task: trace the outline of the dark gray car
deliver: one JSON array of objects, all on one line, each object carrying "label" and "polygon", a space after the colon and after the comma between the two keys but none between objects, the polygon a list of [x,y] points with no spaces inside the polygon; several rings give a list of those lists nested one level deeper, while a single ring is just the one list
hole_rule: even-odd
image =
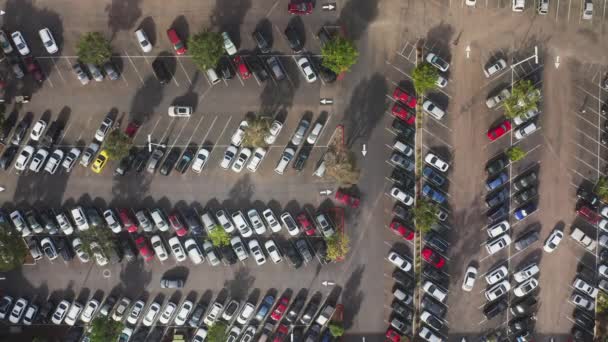
[{"label": "dark gray car", "polygon": [[525,234],[515,241],[514,245],[515,245],[515,250],[520,251],[526,248],[535,242],[538,241],[539,237],[539,233],[536,231],[532,231]]},{"label": "dark gray car", "polygon": [[297,249],[300,254],[306,263],[307,263],[312,261],[312,255],[307,243],[306,240],[302,239],[298,239],[295,243]]},{"label": "dark gray car", "polygon": [[274,77],[277,81],[281,81],[286,78],[286,75],[284,70],[280,63],[280,62],[276,56],[274,56],[267,59],[266,62],[272,73]]}]

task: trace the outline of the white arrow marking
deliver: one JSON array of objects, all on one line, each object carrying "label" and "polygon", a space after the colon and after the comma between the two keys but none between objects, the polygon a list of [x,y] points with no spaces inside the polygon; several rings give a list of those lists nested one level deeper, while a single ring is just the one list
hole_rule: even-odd
[{"label": "white arrow marking", "polygon": [[556,70],[558,67],[559,69],[560,61],[560,56],[556,56],[555,65]]},{"label": "white arrow marking", "polygon": [[466,54],[466,58],[469,59],[471,50],[470,45],[467,45],[466,50],[465,48]]},{"label": "white arrow marking", "polygon": [[366,156],[367,152],[366,144],[363,144],[362,151],[362,155],[365,156]]},{"label": "white arrow marking", "polygon": [[321,196],[322,195],[326,195],[327,196],[331,194],[332,192],[332,190],[328,189],[324,190],[323,190],[319,192]]},{"label": "white arrow marking", "polygon": [[2,10],[0,10],[0,15],[4,15],[6,12]]},{"label": "white arrow marking", "polygon": [[323,281],[322,284],[324,286],[331,286],[335,285],[335,283],[330,281]]}]

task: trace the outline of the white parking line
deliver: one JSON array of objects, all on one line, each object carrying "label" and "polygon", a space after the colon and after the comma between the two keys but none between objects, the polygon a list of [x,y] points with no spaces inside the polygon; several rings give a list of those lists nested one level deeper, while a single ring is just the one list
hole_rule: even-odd
[{"label": "white parking line", "polygon": [[205,115],[202,115],[194,129],[191,135],[188,140],[186,145],[189,145],[192,140],[193,137],[196,133],[200,125],[205,117]]},{"label": "white parking line", "polygon": [[171,149],[175,146],[181,135],[182,134],[185,127],[188,126],[188,122],[189,122],[191,117],[187,117],[189,118],[186,120],[185,119],[185,123],[180,130],[173,143],[171,147]]},{"label": "white parking line", "polygon": [[68,125],[67,126],[63,131],[63,134],[59,140],[58,145],[60,145],[63,141],[68,131],[71,126],[72,121],[69,121]]},{"label": "white parking line", "polygon": [[577,128],[574,129],[579,133],[583,135],[590,140],[592,140],[594,143],[599,144],[599,143],[595,138],[590,136],[581,130]]},{"label": "white parking line", "polygon": [[167,134],[169,130],[173,125],[176,119],[174,118],[173,117],[168,125],[167,125],[165,130],[159,142],[160,143],[162,144],[163,140],[164,142],[165,137]]},{"label": "white parking line", "polygon": [[[571,139],[570,138],[569,142],[574,145],[575,145],[580,148],[593,155],[594,156],[595,156],[599,153],[596,151],[592,151],[577,143],[575,140]],[[605,161],[607,161],[602,158],[601,159]]]},{"label": "white parking line", "polygon": [[453,151],[453,146],[446,142],[442,139],[438,137],[429,131],[425,128],[423,128],[423,131],[437,139],[441,142],[446,145]]},{"label": "white parking line", "polygon": [[594,171],[598,171],[596,167],[589,164],[575,155],[575,159],[582,163],[583,164],[584,164],[590,168]]},{"label": "white parking line", "polygon": [[129,59],[130,63],[135,71],[137,75],[140,80],[140,81],[143,86],[143,79],[136,67],[130,56],[124,51],[127,58]]},{"label": "white parking line", "polygon": [[273,12],[276,7],[281,1],[282,0],[276,0],[272,7],[270,8],[265,17],[268,18],[269,18],[270,14]]},{"label": "white parking line", "polygon": [[[577,174],[587,181],[593,183],[594,185],[597,180],[595,179],[593,179],[593,180],[582,174],[576,170],[575,169],[571,169],[569,170]],[[578,188],[578,185],[575,186]]]},{"label": "white parking line", "polygon": [[[240,75],[236,67],[231,59],[229,59],[229,63],[235,71],[235,73],[239,80],[242,85],[243,87],[244,85],[244,83],[240,76]],[[242,58],[244,58],[243,56]]]},{"label": "white parking line", "polygon": [[63,81],[65,83],[66,81],[62,74],[62,73],[58,67],[57,66],[55,62],[55,60],[53,57],[51,60],[60,77]]},{"label": "white parking line", "polygon": [[183,64],[182,64],[180,59],[177,59],[178,62],[187,79],[191,86],[192,84],[192,82],[188,74],[183,66]]}]

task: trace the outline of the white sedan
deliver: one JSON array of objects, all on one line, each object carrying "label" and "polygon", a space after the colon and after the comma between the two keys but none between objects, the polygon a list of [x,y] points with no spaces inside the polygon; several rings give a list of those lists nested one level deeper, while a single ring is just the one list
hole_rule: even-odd
[{"label": "white sedan", "polygon": [[502,280],[508,275],[508,271],[507,267],[503,265],[490,271],[486,276],[485,279],[488,285],[492,285],[497,283]]},{"label": "white sedan", "polygon": [[251,156],[252,152],[251,149],[245,147],[243,148],[242,148],[236,160],[233,164],[231,168],[233,172],[239,173],[241,172],[244,166],[247,162]]},{"label": "white sedan", "polygon": [[443,172],[445,172],[449,169],[449,164],[434,154],[432,153],[427,153],[425,160],[426,163]]},{"label": "white sedan", "polygon": [[463,290],[469,292],[473,289],[476,280],[477,274],[477,269],[473,266],[469,266],[466,271],[465,274],[462,287]]},{"label": "white sedan", "polygon": [[187,258],[184,250],[182,245],[177,236],[174,236],[168,240],[168,243],[173,254],[177,262],[181,262],[185,260]]},{"label": "white sedan", "polygon": [[16,169],[20,171],[26,170],[25,169],[29,163],[34,153],[34,147],[28,145],[24,147],[20,154],[17,158],[15,165],[15,169]]},{"label": "white sedan", "polygon": [[546,240],[543,248],[545,252],[550,253],[554,251],[558,246],[563,238],[563,234],[560,230],[554,229]]},{"label": "white sedan", "polygon": [[245,131],[249,126],[248,122],[247,120],[243,120],[239,125],[239,126],[233,135],[232,134],[231,141],[232,145],[239,147],[243,141],[245,135]]},{"label": "white sedan", "polygon": [[238,151],[237,147],[230,145],[226,150],[224,154],[224,156],[220,164],[220,166],[224,169],[228,169],[228,168],[234,159]]},{"label": "white sedan", "polygon": [[282,123],[276,120],[274,120],[271,125],[268,134],[264,137],[264,141],[269,145],[273,144],[275,141],[282,128]]},{"label": "white sedan", "polygon": [[501,222],[489,228],[488,228],[487,232],[490,238],[494,238],[501,235],[509,230],[510,226],[509,221],[505,220]]},{"label": "white sedan", "polygon": [[489,301],[493,301],[508,293],[511,288],[510,284],[509,284],[508,280],[503,280],[503,281],[495,285],[488,290],[486,291],[485,295],[487,300]]},{"label": "white sedan", "polygon": [[168,115],[171,117],[189,117],[191,116],[193,112],[193,108],[189,106],[171,106],[169,107],[168,108]]},{"label": "white sedan", "polygon": [[11,36],[13,41],[19,52],[22,56],[26,56],[29,55],[31,51],[27,45],[23,36],[20,31],[16,31],[11,34]]},{"label": "white sedan", "polygon": [[412,206],[414,203],[414,198],[400,189],[396,187],[393,187],[390,192],[391,196],[397,200],[408,206]]},{"label": "white sedan", "polygon": [[47,125],[46,121],[42,120],[38,120],[35,124],[30,134],[30,139],[36,141],[40,140],[39,139],[42,135]]},{"label": "white sedan", "polygon": [[515,288],[513,292],[517,297],[522,297],[528,294],[534,290],[538,285],[538,281],[534,278],[530,278]]},{"label": "white sedan", "polygon": [[305,77],[308,83],[312,83],[316,81],[317,79],[316,73],[314,71],[308,58],[304,57],[302,57],[297,60],[297,63],[302,73]]},{"label": "white sedan", "polygon": [[411,263],[407,261],[404,257],[395,252],[390,252],[388,256],[388,260],[394,265],[400,269],[406,272],[407,272],[412,269],[412,267]]},{"label": "white sedan", "polygon": [[196,156],[192,165],[192,170],[197,173],[201,173],[201,172],[209,158],[210,152],[209,150],[203,147],[197,152]]}]

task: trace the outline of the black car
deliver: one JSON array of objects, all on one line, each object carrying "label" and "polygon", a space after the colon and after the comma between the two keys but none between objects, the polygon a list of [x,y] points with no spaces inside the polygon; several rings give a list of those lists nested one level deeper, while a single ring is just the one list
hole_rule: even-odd
[{"label": "black car", "polygon": [[437,283],[444,284],[446,283],[448,279],[446,275],[444,273],[437,269],[431,266],[425,265],[423,269],[422,274],[424,277]]},{"label": "black car", "polygon": [[575,326],[571,329],[571,336],[573,341],[576,342],[589,342],[593,340],[593,337],[583,330]]},{"label": "black car", "polygon": [[539,235],[538,231],[533,230],[535,231],[530,231],[526,233],[520,237],[515,241],[514,246],[517,251],[519,251],[523,250],[534,243],[539,240]]},{"label": "black car", "polygon": [[309,157],[312,150],[312,146],[306,145],[301,148],[296,157],[293,164],[293,168],[297,171],[302,171],[308,158]]},{"label": "black car", "polygon": [[122,237],[117,239],[118,243],[118,245],[120,248],[122,252],[124,259],[128,262],[134,261],[137,257],[137,253],[130,237]]},{"label": "black car", "polygon": [[259,30],[257,30],[252,33],[252,37],[258,48],[262,53],[269,53],[270,51],[270,44],[268,40]]},{"label": "black car", "polygon": [[324,239],[317,239],[313,244],[314,250],[316,255],[320,262],[320,263],[324,265],[332,261],[327,257],[327,244]]},{"label": "black car", "polygon": [[113,174],[121,176],[126,174],[127,173],[128,173],[135,163],[138,154],[138,150],[136,147],[132,147],[129,152],[128,155],[121,159],[121,160],[118,166],[115,170]]},{"label": "black car", "polygon": [[150,151],[146,148],[141,148],[137,154],[133,163],[133,168],[137,173],[142,172],[145,168],[147,163],[150,156]]},{"label": "black car", "polygon": [[509,191],[507,188],[503,188],[503,189],[497,192],[492,194],[486,198],[486,205],[488,208],[492,208],[503,203],[508,199],[509,195]]},{"label": "black car", "polygon": [[290,323],[294,323],[301,311],[304,306],[305,302],[305,298],[304,296],[300,296],[294,300],[293,304],[291,304],[285,316],[285,320]]},{"label": "black car", "polygon": [[593,208],[597,208],[597,207],[600,202],[599,198],[596,194],[589,190],[584,187],[579,187],[576,194],[578,198],[584,201],[589,204],[589,206]]},{"label": "black car", "polygon": [[43,226],[41,222],[37,213],[33,210],[28,210],[25,214],[25,218],[30,229],[34,231],[34,232],[38,232],[43,230]]},{"label": "black car", "polygon": [[517,317],[519,318],[512,319],[508,324],[508,328],[507,333],[510,334],[516,334],[525,331],[527,331],[530,325],[529,323],[530,319],[530,317]]},{"label": "black car", "polygon": [[291,26],[288,25],[284,32],[286,38],[290,47],[295,53],[299,53],[303,50],[303,45],[301,41],[300,36],[296,29]]},{"label": "black car", "polygon": [[295,245],[299,253],[302,257],[305,263],[308,263],[312,261],[312,254],[308,244],[305,239],[301,238],[295,241]]},{"label": "black car", "polygon": [[414,130],[411,126],[399,119],[394,119],[391,126],[395,133],[404,140],[408,141],[413,138],[414,134]]},{"label": "black car", "polygon": [[581,309],[576,309],[573,314],[573,317],[576,324],[590,331],[594,329],[595,324],[594,320]]},{"label": "black car", "polygon": [[393,300],[391,304],[391,308],[394,314],[396,314],[402,317],[407,321],[411,321],[413,317],[413,314],[411,309],[397,300]]},{"label": "black car", "polygon": [[95,227],[98,227],[103,225],[105,221],[103,221],[99,213],[96,208],[92,207],[86,207],[84,210],[90,224],[91,225]]},{"label": "black car", "polygon": [[174,147],[167,156],[162,165],[160,169],[160,173],[165,176],[169,175],[177,162],[179,158],[181,151],[178,147]]},{"label": "black car", "polygon": [[300,318],[300,323],[303,325],[309,325],[312,321],[312,320],[316,313],[319,307],[319,305],[318,300],[311,300],[308,304],[301,317]]},{"label": "black car", "polygon": [[55,237],[53,240],[55,244],[56,248],[58,252],[66,262],[70,261],[74,258],[75,254],[70,245],[66,240],[66,238],[62,237]]},{"label": "black car", "polygon": [[415,284],[415,280],[404,272],[398,269],[395,269],[392,274],[392,276],[396,283],[400,284],[403,287],[407,289],[413,288]]},{"label": "black car", "polygon": [[182,174],[186,172],[192,161],[196,152],[197,151],[191,148],[187,148],[184,152],[175,169]]},{"label": "black car", "polygon": [[11,138],[11,143],[14,145],[20,145],[20,144],[25,136],[29,127],[30,124],[28,120],[23,119],[18,125],[13,133],[12,140]]},{"label": "black car", "polygon": [[516,205],[522,205],[527,202],[533,198],[537,196],[538,192],[536,187],[531,187],[523,190],[519,192],[512,197],[513,200]]},{"label": "black car", "polygon": [[284,244],[283,248],[289,264],[296,269],[297,269],[302,266],[303,262],[302,258],[293,245],[292,241],[288,241]]},{"label": "black car", "polygon": [[409,210],[404,206],[400,204],[395,204],[392,211],[392,214],[397,217],[405,221],[407,221],[411,216],[411,214]]},{"label": "black car", "polygon": [[448,250],[449,246],[449,245],[444,239],[440,237],[438,233],[432,231],[430,232],[424,236],[424,240],[427,245],[435,249],[439,252],[443,254],[446,254]]},{"label": "black car", "polygon": [[231,265],[235,264],[239,260],[238,259],[233,249],[229,246],[221,246],[219,249],[223,259]]},{"label": "black car", "polygon": [[158,57],[153,61],[152,66],[153,70],[160,83],[164,85],[170,82],[172,78],[172,76],[162,59],[162,58]]},{"label": "black car", "polygon": [[493,318],[505,310],[508,306],[508,302],[506,299],[502,299],[502,300],[490,303],[484,307],[483,312],[487,320],[489,320]]},{"label": "black car", "polygon": [[7,170],[11,166],[14,159],[18,151],[18,146],[12,145],[11,145],[7,147],[6,146],[4,152],[0,158],[0,166],[3,170]]},{"label": "black car", "polygon": [[489,177],[495,176],[496,175],[504,169],[509,163],[509,162],[506,156],[501,156],[498,158],[494,159],[488,163],[486,167],[486,171]]},{"label": "black car", "polygon": [[249,56],[246,58],[244,58],[245,62],[249,68],[250,70],[260,82],[264,82],[270,78],[269,74],[263,65],[262,61],[256,56]]},{"label": "black car", "polygon": [[54,312],[56,305],[52,300],[47,300],[42,306],[39,311],[37,317],[37,322],[40,323],[44,324],[49,323],[49,321]]},{"label": "black car", "polygon": [[186,207],[180,211],[181,215],[183,218],[185,223],[191,234],[199,236],[203,234],[203,228],[198,219],[197,214],[194,209]]},{"label": "black car", "polygon": [[493,209],[487,213],[488,221],[489,223],[493,223],[498,221],[506,217],[509,213],[507,205],[503,205]]},{"label": "black car", "polygon": [[519,177],[514,181],[512,183],[513,187],[515,191],[520,191],[524,189],[525,188],[535,185],[538,181],[537,173],[533,171],[523,176]]},{"label": "black car", "polygon": [[207,308],[205,304],[201,303],[197,304],[192,313],[189,320],[188,319],[188,324],[190,327],[197,328],[200,324],[205,313]]},{"label": "black car", "polygon": [[326,83],[332,83],[337,80],[337,74],[332,70],[321,64],[323,63],[321,62],[316,64],[318,72],[318,73],[322,80]]},{"label": "black car", "polygon": [[223,79],[228,80],[233,78],[235,74],[235,73],[231,65],[229,60],[226,58],[221,58],[218,67],[219,74],[221,74]]},{"label": "black car", "polygon": [[440,318],[444,317],[447,311],[446,307],[441,304],[427,295],[424,295],[420,303],[420,308],[428,311],[436,316]]},{"label": "black car", "polygon": [[50,211],[41,211],[39,216],[41,221],[44,226],[45,230],[48,231],[49,234],[54,235],[59,233],[59,230],[57,225],[55,222],[54,218],[54,214]]},{"label": "black car", "polygon": [[325,27],[321,27],[316,36],[319,40],[321,47],[325,45],[327,43],[332,39],[331,35],[327,30]]},{"label": "black car", "polygon": [[413,189],[415,186],[415,181],[411,176],[412,174],[403,170],[399,168],[393,168],[393,170],[390,175],[389,177],[393,182],[398,184],[400,185],[402,189],[407,190]]},{"label": "black car", "polygon": [[41,145],[46,147],[49,148],[55,144],[59,139],[63,130],[63,128],[61,124],[56,121],[53,121],[49,126],[46,131],[44,137],[42,138]]},{"label": "black car", "polygon": [[532,296],[529,296],[521,300],[512,303],[509,309],[510,313],[515,316],[524,316],[530,314],[534,312],[534,307],[537,302],[536,298]]}]

